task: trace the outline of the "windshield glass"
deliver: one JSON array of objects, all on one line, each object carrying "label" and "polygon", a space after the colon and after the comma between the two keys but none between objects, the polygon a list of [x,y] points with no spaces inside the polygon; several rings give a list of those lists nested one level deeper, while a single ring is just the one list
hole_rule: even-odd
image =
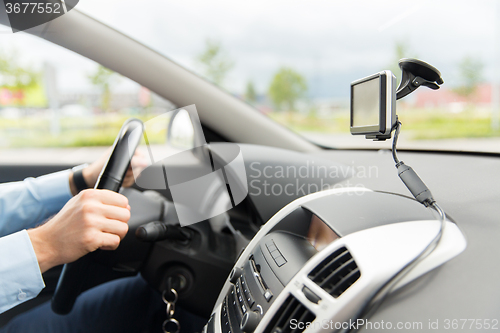
[{"label": "windshield glass", "polygon": [[500,47],[500,3],[491,0],[469,1],[395,1],[287,1],[180,1],[176,2],[113,0],[102,1],[86,0],[79,3],[77,9],[134,38],[220,86],[232,94],[250,103],[260,112],[311,140],[325,146],[343,148],[390,148],[390,142],[377,143],[349,134],[349,95],[351,82],[386,69],[391,70],[399,80],[401,74],[397,60],[407,57],[422,59],[440,70],[444,83],[438,91],[422,87],[412,94],[397,102],[397,112],[403,125],[399,143],[400,148],[439,150],[500,151],[499,109]]}]

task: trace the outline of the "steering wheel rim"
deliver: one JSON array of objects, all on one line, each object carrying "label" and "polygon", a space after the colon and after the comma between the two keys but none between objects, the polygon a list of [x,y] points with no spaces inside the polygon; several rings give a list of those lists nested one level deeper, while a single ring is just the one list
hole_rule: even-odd
[{"label": "steering wheel rim", "polygon": [[[107,162],[104,166],[95,185],[94,189],[105,189],[118,192],[120,188],[131,161],[133,155],[142,137],[144,126],[141,120],[135,118],[131,118],[124,123],[113,145],[113,148]],[[77,298],[81,291],[84,282],[87,276],[88,268],[92,257],[90,253],[71,263],[65,264],[58,281],[51,303],[52,310],[56,313],[62,315],[70,313]]]}]

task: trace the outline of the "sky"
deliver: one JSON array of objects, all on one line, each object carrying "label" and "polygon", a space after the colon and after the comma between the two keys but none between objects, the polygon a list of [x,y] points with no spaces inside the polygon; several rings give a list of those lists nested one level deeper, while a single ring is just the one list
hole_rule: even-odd
[{"label": "sky", "polygon": [[[495,49],[500,43],[500,16],[500,5],[493,0],[471,0],[412,1],[396,0],[309,1],[257,0],[250,1],[194,0],[174,1],[156,0],[80,0],[77,9],[134,38],[193,71],[200,71],[194,58],[202,52],[207,38],[219,41],[235,64],[224,85],[233,93],[242,93],[247,82],[251,80],[259,93],[265,93],[275,72],[282,66],[291,67],[307,78],[312,98],[345,98],[349,93],[349,85],[351,81],[394,66],[397,61],[395,57],[395,44],[402,41],[409,47],[409,55],[425,60],[440,70],[446,84],[451,87],[459,83],[458,63],[466,56],[474,57],[484,64],[483,78],[488,82],[500,76],[495,66]],[[94,63],[61,48],[22,33],[9,34],[7,30],[0,30],[0,48],[15,47],[23,53],[23,61],[39,66],[44,62],[58,64],[58,83],[64,91],[91,89],[86,76],[96,68]],[[117,89],[129,90],[138,88],[124,79]]]}]

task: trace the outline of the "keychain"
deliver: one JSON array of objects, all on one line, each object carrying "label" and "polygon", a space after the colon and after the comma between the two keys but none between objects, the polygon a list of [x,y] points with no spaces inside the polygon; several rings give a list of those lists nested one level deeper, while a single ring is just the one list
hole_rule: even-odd
[{"label": "keychain", "polygon": [[164,290],[162,294],[162,299],[166,306],[166,319],[163,323],[162,328],[164,333],[180,333],[180,323],[173,317],[175,313],[175,305],[178,298],[178,294],[175,289],[171,288],[170,291]]}]

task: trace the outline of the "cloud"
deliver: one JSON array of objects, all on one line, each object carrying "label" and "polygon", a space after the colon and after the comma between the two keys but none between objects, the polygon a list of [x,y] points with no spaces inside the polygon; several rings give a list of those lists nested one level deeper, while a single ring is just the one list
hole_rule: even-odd
[{"label": "cloud", "polygon": [[[347,78],[360,73],[369,73],[387,68],[394,59],[394,41],[409,40],[411,48],[423,59],[443,70],[445,81],[454,70],[460,59],[467,55],[479,57],[485,64],[486,79],[490,79],[494,62],[494,32],[496,19],[493,0],[471,1],[460,0],[430,1],[389,0],[319,1],[254,0],[250,2],[214,0],[210,1],[190,0],[169,2],[160,0],[84,0],[76,8],[138,40],[191,70],[196,70],[193,58],[202,51],[206,37],[220,40],[237,65],[228,78],[227,84],[233,92],[242,92],[248,79],[252,79],[260,92],[265,91],[274,72],[282,65],[291,66],[309,78],[324,77],[326,83],[329,77]],[[31,56],[50,60],[58,56],[68,77],[75,71],[86,71],[92,63],[77,60],[63,52],[39,43],[33,44],[2,33],[0,37],[0,46],[14,42],[38,50]]]}]

